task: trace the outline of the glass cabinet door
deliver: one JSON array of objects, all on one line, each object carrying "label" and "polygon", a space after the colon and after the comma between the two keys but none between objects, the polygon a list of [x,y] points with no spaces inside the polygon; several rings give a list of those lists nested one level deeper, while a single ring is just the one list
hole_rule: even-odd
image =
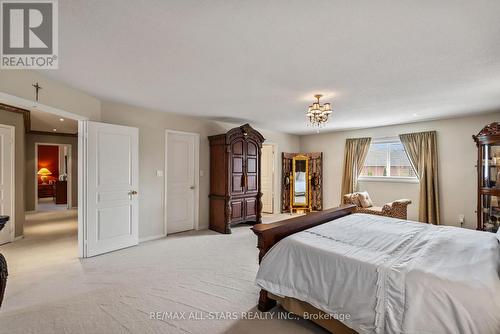
[{"label": "glass cabinet door", "polygon": [[496,233],[500,225],[500,206],[499,208],[500,201],[500,197],[496,196],[488,195],[482,195],[482,203],[481,210],[484,230]]},{"label": "glass cabinet door", "polygon": [[482,186],[486,188],[495,188],[500,190],[500,145],[482,145],[483,153],[483,161],[482,182]]},{"label": "glass cabinet door", "polygon": [[500,145],[492,145],[488,144],[482,146],[483,166],[482,171],[482,175],[481,208],[482,223],[485,230],[495,232],[498,230],[500,223]]}]

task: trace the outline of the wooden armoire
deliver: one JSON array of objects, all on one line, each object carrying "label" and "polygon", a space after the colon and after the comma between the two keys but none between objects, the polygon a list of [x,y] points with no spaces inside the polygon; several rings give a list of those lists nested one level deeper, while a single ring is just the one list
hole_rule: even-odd
[{"label": "wooden armoire", "polygon": [[261,150],[264,139],[262,135],[248,124],[239,127],[232,129],[226,133],[209,137],[210,147],[210,190],[209,199],[210,203],[209,224],[210,229],[222,233],[231,234],[230,226],[239,223],[261,223],[262,196],[260,175],[261,167]]}]

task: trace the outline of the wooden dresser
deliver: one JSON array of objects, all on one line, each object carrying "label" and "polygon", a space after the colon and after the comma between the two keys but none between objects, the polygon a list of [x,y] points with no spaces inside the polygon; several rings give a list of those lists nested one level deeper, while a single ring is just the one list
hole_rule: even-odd
[{"label": "wooden dresser", "polygon": [[209,137],[210,147],[210,221],[209,225],[210,229],[222,233],[231,233],[230,226],[239,223],[261,223],[262,196],[260,175],[261,165],[261,150],[264,139],[262,135],[248,124],[239,127],[232,129],[226,133]]},{"label": "wooden dresser", "polygon": [[55,196],[55,204],[67,204],[67,181],[56,181],[55,184],[55,192],[54,190]]},{"label": "wooden dresser", "polygon": [[54,185],[52,184],[38,184],[38,198],[41,198],[54,197]]}]

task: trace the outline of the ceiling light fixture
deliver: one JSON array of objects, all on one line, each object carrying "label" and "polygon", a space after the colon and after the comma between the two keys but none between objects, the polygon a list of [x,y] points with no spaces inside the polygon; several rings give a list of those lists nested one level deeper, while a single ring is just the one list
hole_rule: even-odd
[{"label": "ceiling light fixture", "polygon": [[62,118],[58,119],[62,122],[64,122],[64,118]]},{"label": "ceiling light fixture", "polygon": [[54,127],[53,132],[56,132],[58,130],[55,128]]},{"label": "ceiling light fixture", "polygon": [[320,103],[321,93],[313,96],[318,100],[309,106],[306,115],[309,119],[310,124],[309,125],[318,129],[318,133],[320,128],[324,127],[328,121],[329,116],[332,112],[330,103],[326,103],[322,105]]}]

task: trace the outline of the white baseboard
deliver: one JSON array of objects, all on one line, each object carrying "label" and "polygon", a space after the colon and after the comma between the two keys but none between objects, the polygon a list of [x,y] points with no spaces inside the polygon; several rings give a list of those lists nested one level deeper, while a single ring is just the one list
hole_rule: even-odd
[{"label": "white baseboard", "polygon": [[32,214],[38,212],[35,210],[31,210],[29,211],[25,211],[25,214]]},{"label": "white baseboard", "polygon": [[160,235],[151,236],[140,238],[139,239],[139,243],[141,243],[154,240],[161,239],[166,237],[166,235],[162,234]]},{"label": "white baseboard", "polygon": [[20,240],[24,238],[24,235],[20,235],[20,236],[15,237],[14,241],[16,241]]}]

